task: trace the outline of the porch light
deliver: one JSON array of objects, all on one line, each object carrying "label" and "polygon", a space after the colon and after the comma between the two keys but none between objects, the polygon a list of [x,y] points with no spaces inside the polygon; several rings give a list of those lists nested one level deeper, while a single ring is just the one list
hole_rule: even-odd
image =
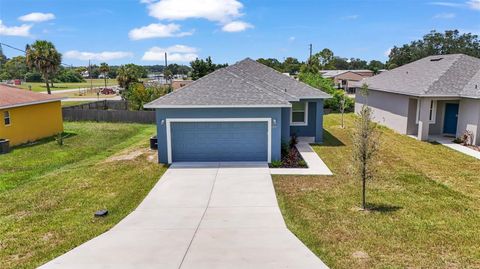
[{"label": "porch light", "polygon": [[165,120],[161,120],[161,124],[162,126],[165,125]]},{"label": "porch light", "polygon": [[272,119],[272,122],[275,127],[277,123],[276,120],[276,119]]}]

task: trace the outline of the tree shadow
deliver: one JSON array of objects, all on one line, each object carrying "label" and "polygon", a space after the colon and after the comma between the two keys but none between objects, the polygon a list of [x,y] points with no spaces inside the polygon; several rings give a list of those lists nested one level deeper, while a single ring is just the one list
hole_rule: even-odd
[{"label": "tree shadow", "polygon": [[311,145],[326,146],[331,146],[336,147],[345,146],[345,144],[341,141],[338,139],[328,131],[324,129],[323,132],[323,141],[325,141],[321,144],[313,144]]},{"label": "tree shadow", "polygon": [[[12,152],[13,151],[17,149],[29,148],[32,147],[37,146],[51,142],[56,140],[55,139],[56,135],[52,136],[41,139],[31,142],[29,142],[15,146],[13,146],[10,148]],[[77,133],[69,132],[64,132],[62,133],[64,141],[65,140],[67,140],[75,136],[77,136]]]},{"label": "tree shadow", "polygon": [[381,204],[371,203],[367,203],[366,207],[367,207],[368,210],[373,212],[388,213],[397,211],[403,208],[403,207],[393,205]]}]

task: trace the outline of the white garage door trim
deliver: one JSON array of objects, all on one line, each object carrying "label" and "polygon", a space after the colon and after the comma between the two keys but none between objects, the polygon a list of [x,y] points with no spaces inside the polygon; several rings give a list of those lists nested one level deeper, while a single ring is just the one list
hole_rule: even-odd
[{"label": "white garage door trim", "polygon": [[272,122],[271,118],[166,118],[166,129],[167,147],[167,151],[168,163],[171,164],[172,162],[172,156],[171,133],[171,123],[174,122],[267,122],[268,128],[267,136],[268,141],[267,158],[268,163],[272,162],[271,161],[271,146]]}]

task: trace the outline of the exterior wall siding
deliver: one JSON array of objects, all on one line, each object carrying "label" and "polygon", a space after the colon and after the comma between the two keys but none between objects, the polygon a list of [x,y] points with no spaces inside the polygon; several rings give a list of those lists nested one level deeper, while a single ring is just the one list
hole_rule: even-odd
[{"label": "exterior wall siding", "polygon": [[401,134],[407,134],[408,119],[409,111],[409,96],[392,93],[370,90],[367,98],[363,97],[357,91],[355,106],[355,113],[358,113],[363,105],[368,102],[368,105],[371,107],[374,121],[390,128]]},{"label": "exterior wall siding", "polygon": [[480,121],[480,100],[470,99],[461,99],[459,105],[459,109],[457,131],[457,137],[461,136],[467,129],[473,133],[473,140],[472,142],[476,145],[480,145],[480,127],[479,129]]},{"label": "exterior wall siding", "polygon": [[[290,131],[291,135],[295,135],[298,137],[315,137],[316,135],[317,128],[317,124],[322,124],[321,119],[322,121],[323,115],[323,101],[316,102],[318,101],[313,102],[309,101],[308,104],[308,124],[305,126],[290,126]],[[320,122],[317,121],[317,104],[320,103],[320,110],[318,110],[320,113]]]},{"label": "exterior wall siding", "polygon": [[[172,108],[170,109],[156,109],[158,148],[159,162],[164,163],[168,162],[167,146],[166,127],[165,119],[170,118],[272,118],[271,149],[271,155],[272,161],[281,159],[282,122],[282,108],[212,108],[184,109]],[[276,124],[273,123],[275,120]]]},{"label": "exterior wall siding", "polygon": [[[0,110],[0,115],[1,119],[0,126],[0,138],[4,138],[9,139],[12,146],[34,141],[46,137],[52,136],[63,131],[63,125],[61,103],[60,101],[56,101],[47,103],[17,107],[9,109],[4,109]],[[4,112],[9,111],[11,124],[7,127],[4,122]]]}]

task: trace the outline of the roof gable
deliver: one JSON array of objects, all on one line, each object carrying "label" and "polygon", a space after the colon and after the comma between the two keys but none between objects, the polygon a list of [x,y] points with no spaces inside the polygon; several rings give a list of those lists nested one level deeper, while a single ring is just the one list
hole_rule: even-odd
[{"label": "roof gable", "polygon": [[301,99],[319,99],[330,98],[326,93],[295,80],[251,59],[247,58],[235,64],[215,71],[178,90],[157,99],[144,106],[150,108],[191,107],[289,107],[291,101],[297,101]]}]

